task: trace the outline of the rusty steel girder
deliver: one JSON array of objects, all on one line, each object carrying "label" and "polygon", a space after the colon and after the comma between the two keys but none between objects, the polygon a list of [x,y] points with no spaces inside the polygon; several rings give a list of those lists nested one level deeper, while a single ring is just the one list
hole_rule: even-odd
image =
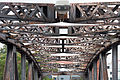
[{"label": "rusty steel girder", "polygon": [[[110,24],[119,23],[120,12],[119,11],[120,7],[119,9],[120,2],[100,2],[98,3],[84,3],[70,4],[70,8],[68,16],[69,15],[70,17],[66,20],[64,21],[67,22],[71,22],[88,23],[93,23],[106,24]],[[56,19],[55,18],[55,7],[54,5],[56,4],[37,4],[33,3],[35,4],[29,3],[0,3],[1,7],[0,5],[0,20],[5,21],[3,20],[18,21],[25,21],[34,23],[39,22],[37,23],[46,22],[57,22],[60,20]]]},{"label": "rusty steel girder", "polygon": [[[0,34],[7,35],[4,39],[4,37],[0,37],[1,40],[4,40],[9,43],[13,43],[15,46],[16,44],[15,43],[19,43],[20,45],[19,49],[20,48],[24,48],[26,53],[27,57],[32,60],[37,67],[38,68],[42,66],[42,70],[46,71],[48,71],[44,69],[50,65],[50,69],[61,67],[61,64],[50,64],[49,62],[53,61],[57,61],[57,57],[52,57],[51,54],[62,53],[80,54],[79,55],[76,59],[76,57],[72,57],[67,60],[71,61],[75,61],[79,63],[79,68],[75,68],[76,64],[70,65],[65,66],[67,67],[74,68],[76,72],[82,71],[84,72],[92,62],[95,56],[98,56],[98,52],[99,53],[107,47],[115,42],[119,41],[120,33],[119,16],[120,12],[119,8],[120,2],[111,2],[106,3],[102,2],[104,3],[92,3],[86,4],[88,3],[71,4],[70,7],[70,17],[67,21],[66,19],[65,22],[76,22],[83,23],[83,25],[79,26],[42,26],[39,24],[44,23],[53,22],[57,22],[57,20],[53,17],[55,16],[54,11],[54,4],[42,4],[22,3],[0,3]],[[62,29],[60,28],[64,29],[64,28],[68,30],[68,34],[59,34],[59,29]],[[90,25],[86,25],[89,23],[94,23]],[[40,64],[44,62],[45,66]],[[59,60],[62,61],[61,57]],[[13,42],[8,40],[13,40]],[[30,69],[31,71],[31,67],[30,65]],[[80,65],[83,64],[85,65]]]},{"label": "rusty steel girder", "polygon": [[[57,31],[62,27],[50,26],[41,26],[38,24],[30,24],[26,25],[16,25],[18,26],[12,25],[13,26],[1,25],[0,28],[0,32],[4,34],[9,34],[8,38],[15,40],[18,42],[23,44],[23,47],[27,48],[32,54],[38,63],[39,65],[42,62],[46,63],[47,66],[48,62],[53,61],[54,57],[52,58],[50,54],[62,53],[61,49],[63,48],[61,41],[61,40],[65,39],[66,43],[64,43],[64,49],[65,53],[70,53],[75,54],[73,53],[79,54],[79,57],[70,59],[70,61],[75,61],[79,62],[79,64],[85,64],[84,66],[84,70],[86,69],[87,65],[94,55],[100,51],[108,45],[112,44],[114,42],[120,40],[118,39],[119,37],[120,29],[119,25],[92,25],[74,26],[64,26],[61,28],[66,28],[70,34],[66,35],[60,35]],[[60,36],[68,36],[65,38],[59,38],[59,37]],[[79,71],[81,68],[79,68],[79,70],[77,68],[75,69]],[[59,68],[59,65],[55,65],[58,66]],[[44,69],[45,68],[41,69],[44,70]],[[71,37],[74,36],[76,37]],[[57,37],[58,37],[58,38],[54,38]],[[79,66],[82,67],[81,65]],[[81,56],[82,54],[82,58]]]}]

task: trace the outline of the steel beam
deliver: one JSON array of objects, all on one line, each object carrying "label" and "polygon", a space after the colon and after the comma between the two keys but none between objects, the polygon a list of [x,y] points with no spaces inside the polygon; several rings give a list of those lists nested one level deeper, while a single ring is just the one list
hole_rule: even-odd
[{"label": "steel beam", "polygon": [[[15,68],[15,80],[19,80],[18,70],[17,67],[17,54],[14,54],[15,59],[14,57],[15,66],[14,64]],[[15,50],[17,49],[15,48],[14,48]]]},{"label": "steel beam", "polygon": [[112,48],[112,80],[118,80],[118,46],[117,45],[113,45]]},{"label": "steel beam", "polygon": [[8,44],[7,47],[7,55],[5,67],[3,80],[18,80],[18,76],[17,65],[16,52],[16,47],[14,45],[10,44]]},{"label": "steel beam", "polygon": [[25,54],[21,54],[21,80],[26,80],[26,55]]},{"label": "steel beam", "polygon": [[92,80],[92,69],[89,68],[88,70],[89,76],[89,80]]},{"label": "steel beam", "polygon": [[75,5],[71,5],[70,12],[69,16],[71,16],[69,18],[70,22],[75,21],[76,17],[76,6]]},{"label": "steel beam", "polygon": [[97,65],[97,80],[100,80],[100,70],[101,68],[100,69],[101,64],[99,63],[101,63],[99,58]]},{"label": "steel beam", "polygon": [[38,72],[36,68],[35,67],[34,65],[34,80],[38,80]]},{"label": "steel beam", "polygon": [[106,54],[102,53],[100,55],[100,62],[101,66],[99,67],[101,67],[100,76],[100,80],[108,80],[107,65],[106,58]]},{"label": "steel beam", "polygon": [[54,22],[55,20],[55,14],[54,5],[49,5],[47,8],[47,13],[48,11],[47,15],[48,13],[47,17],[48,15],[48,19],[50,19],[50,22]]},{"label": "steel beam", "polygon": [[33,63],[30,61],[28,61],[28,80],[33,80]]},{"label": "steel beam", "polygon": [[94,60],[93,64],[94,76],[94,80],[97,80],[97,60]]}]

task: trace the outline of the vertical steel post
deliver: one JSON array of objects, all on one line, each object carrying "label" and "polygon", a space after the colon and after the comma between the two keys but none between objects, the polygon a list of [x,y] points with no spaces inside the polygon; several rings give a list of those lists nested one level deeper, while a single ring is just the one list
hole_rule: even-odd
[{"label": "vertical steel post", "polygon": [[88,70],[89,76],[89,80],[92,80],[92,69],[89,68]]},{"label": "vertical steel post", "polygon": [[117,45],[114,45],[112,48],[112,80],[118,80],[118,49]]},{"label": "vertical steel post", "polygon": [[74,4],[72,5],[71,6],[69,14],[70,17],[69,18],[70,22],[74,21],[76,18],[76,6]]},{"label": "vertical steel post", "polygon": [[33,67],[32,61],[28,61],[28,80],[33,80],[33,71],[32,67]]},{"label": "vertical steel post", "polygon": [[59,34],[59,27],[55,27],[55,34]]},{"label": "vertical steel post", "polygon": [[95,60],[93,61],[93,65],[94,75],[94,80],[97,80],[97,60]]},{"label": "vertical steel post", "polygon": [[34,80],[38,80],[38,72],[36,68],[35,67],[34,65]]},{"label": "vertical steel post", "polygon": [[68,28],[68,33],[69,35],[72,34],[73,31],[71,26],[69,27]]},{"label": "vertical steel post", "polygon": [[18,78],[18,73],[15,72],[19,72],[17,70],[17,65],[16,52],[16,47],[14,45],[10,44],[8,44],[7,47],[7,55],[5,67],[4,73],[3,80],[17,80]]},{"label": "vertical steel post", "polygon": [[101,65],[100,54],[99,57],[99,71],[98,76],[98,80],[101,80]]},{"label": "vertical steel post", "polygon": [[47,6],[47,14],[48,18],[52,23],[55,19],[55,14],[54,5],[49,5],[51,6]]},{"label": "vertical steel post", "polygon": [[[89,77],[88,72],[83,75],[84,76],[83,79],[85,80],[89,80]],[[72,78],[70,79],[72,80]]]},{"label": "vertical steel post", "polygon": [[[15,66],[15,80],[19,80],[18,74],[17,61],[17,56],[18,55],[14,54],[14,58]],[[16,52],[16,48],[14,48],[15,50]]]},{"label": "vertical steel post", "polygon": [[105,53],[101,53],[100,56],[101,63],[100,61],[101,65],[101,71],[100,74],[101,72],[100,77],[101,79],[99,80],[108,80],[107,65],[106,58],[106,54]]},{"label": "vertical steel post", "polygon": [[25,54],[21,54],[21,80],[26,80],[26,55]]},{"label": "vertical steel post", "polygon": [[97,80],[100,80],[100,75],[101,67],[100,56],[98,61],[97,65],[98,63],[97,68],[97,72],[98,70],[97,75]]}]

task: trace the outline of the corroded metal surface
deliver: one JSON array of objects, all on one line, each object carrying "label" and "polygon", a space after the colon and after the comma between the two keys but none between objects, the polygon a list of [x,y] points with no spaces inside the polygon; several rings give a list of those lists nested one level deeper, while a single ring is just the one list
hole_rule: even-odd
[{"label": "corroded metal surface", "polygon": [[[70,4],[70,8],[69,13],[68,15],[70,16],[69,19],[65,20],[67,22],[71,22],[88,23],[105,23],[109,24],[111,23],[115,23],[116,21],[119,22],[120,12],[119,13],[120,6],[119,8],[120,2],[100,2],[98,3],[84,3]],[[29,3],[0,3],[1,4],[0,7],[0,20],[6,20],[23,21],[27,21],[32,22],[30,21],[39,22],[55,22],[59,21],[59,20],[55,18],[55,7],[54,5],[56,4],[40,4],[36,3],[38,4],[33,3],[35,4]]]},{"label": "corroded metal surface", "polygon": [[[107,47],[118,41],[119,41],[120,33],[119,16],[120,12],[119,11],[119,7],[120,3],[118,2],[112,2],[108,3],[88,3],[90,4],[85,3],[75,4],[71,4],[70,13],[70,18],[65,22],[77,22],[82,23],[85,25],[77,26],[44,26],[40,25],[40,23],[51,22],[57,22],[57,21],[54,17],[54,4],[39,4],[19,3],[0,3],[0,40],[16,45],[18,48],[18,52],[20,48],[24,51],[27,56],[28,60],[33,61],[39,72],[40,74],[41,68],[43,72],[57,72],[51,70],[59,67],[74,68],[75,73],[76,72],[85,72],[85,71],[92,62],[97,55]],[[76,54],[80,54],[77,56],[73,56],[61,57],[57,56],[55,57],[51,56],[51,54],[62,53],[64,53],[63,52],[67,54],[67,53]],[[75,64],[58,64],[54,63],[54,64],[49,63],[49,62],[56,61],[62,61],[64,60],[74,62],[79,62]],[[68,34],[59,34],[59,29],[64,29],[62,28],[68,29]],[[87,25],[87,23],[92,23],[92,25]],[[65,43],[61,43],[62,40]]]}]

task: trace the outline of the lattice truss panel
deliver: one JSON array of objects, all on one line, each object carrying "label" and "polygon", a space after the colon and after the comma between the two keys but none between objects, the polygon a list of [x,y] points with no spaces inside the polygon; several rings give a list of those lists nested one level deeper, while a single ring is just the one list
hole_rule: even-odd
[{"label": "lattice truss panel", "polygon": [[[91,59],[100,51],[109,45],[119,40],[120,34],[119,18],[120,12],[119,2],[117,3],[113,2],[115,3],[100,3],[80,4],[71,4],[70,15],[70,19],[66,22],[74,22],[85,23],[86,25],[76,26],[41,26],[40,23],[44,22],[55,22],[54,16],[50,17],[51,13],[54,13],[54,8],[50,8],[55,6],[53,5],[55,4],[37,4],[17,3],[0,3],[0,33],[6,34],[8,35],[8,39],[13,39],[17,42],[15,43],[20,43],[32,53],[31,55],[35,57],[41,68],[44,72],[50,72],[54,69],[61,67],[64,67],[69,69],[72,68],[77,72],[85,71],[86,68]],[[64,51],[65,53],[78,54],[77,56],[66,56],[66,61],[77,62],[77,63],[70,64],[66,64],[50,63],[48,62],[62,61],[62,59],[57,56],[51,56],[51,54],[53,54],[62,53],[61,48],[62,50],[62,45],[61,40],[65,39],[66,43],[64,43]],[[64,36],[59,34],[57,30],[60,28],[67,28],[69,33],[70,34],[64,35],[68,37],[65,38],[59,37],[60,36]],[[91,25],[87,25],[87,22],[88,23],[95,23]],[[49,10],[51,12],[46,12]],[[55,72],[56,70],[52,71]],[[95,24],[100,24],[98,25]]]},{"label": "lattice truss panel", "polygon": [[[70,18],[67,20],[65,21],[68,22],[73,22],[90,23],[108,23],[108,24],[116,22],[118,23],[119,22],[120,10],[120,2],[105,2],[101,3],[83,3],[71,4],[70,7],[69,14]],[[24,21],[28,21],[32,22],[30,21],[43,22],[55,22],[58,20],[56,19],[55,18],[55,9],[54,5],[56,4],[40,4],[24,3],[0,3],[0,19],[3,20],[7,20]]]}]

